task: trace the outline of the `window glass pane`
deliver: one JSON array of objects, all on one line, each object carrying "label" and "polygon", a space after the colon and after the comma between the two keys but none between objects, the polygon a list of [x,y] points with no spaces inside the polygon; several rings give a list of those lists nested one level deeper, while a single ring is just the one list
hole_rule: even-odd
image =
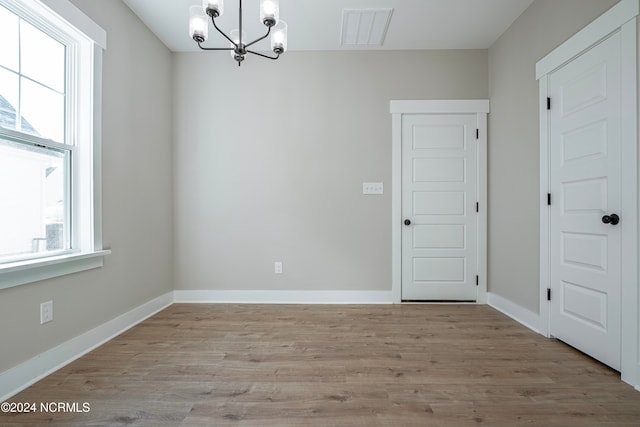
[{"label": "window glass pane", "polygon": [[19,18],[14,14],[10,12],[5,8],[0,5],[0,66],[4,66],[14,71],[18,72],[19,60],[19,28],[18,24]]},{"label": "window glass pane", "polygon": [[54,91],[23,77],[21,80],[21,101],[22,131],[37,135],[47,139],[51,139],[58,142],[64,142],[64,131],[65,109],[64,96]]},{"label": "window glass pane", "polygon": [[21,74],[26,76],[60,92],[64,92],[65,82],[65,46],[23,20],[20,23],[20,46]]},{"label": "window glass pane", "polygon": [[19,97],[19,85],[18,87],[19,78],[17,74],[2,68],[0,68],[0,126],[11,129],[17,129],[17,113]]},{"label": "window glass pane", "polygon": [[41,252],[55,251],[69,248],[65,210],[67,193],[65,189],[65,180],[66,168],[65,153],[53,150],[24,145],[0,139],[0,237],[0,259],[22,255],[26,256],[37,255]]}]

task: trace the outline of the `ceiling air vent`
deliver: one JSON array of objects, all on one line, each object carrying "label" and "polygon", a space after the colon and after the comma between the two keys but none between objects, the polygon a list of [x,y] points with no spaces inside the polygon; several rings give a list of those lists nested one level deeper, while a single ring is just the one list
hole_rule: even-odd
[{"label": "ceiling air vent", "polygon": [[386,36],[387,30],[393,10],[392,8],[387,8],[373,9],[369,8],[367,9],[343,9],[342,20],[342,31],[341,42],[342,46],[350,47],[363,46],[382,46]]}]

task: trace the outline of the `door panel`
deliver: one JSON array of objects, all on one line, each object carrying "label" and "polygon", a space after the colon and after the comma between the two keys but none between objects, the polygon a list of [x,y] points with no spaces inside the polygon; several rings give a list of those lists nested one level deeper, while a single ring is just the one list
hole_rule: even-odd
[{"label": "door panel", "polygon": [[459,282],[464,280],[464,258],[438,258],[433,257],[429,258],[414,258],[414,280],[426,282],[444,282],[442,281]]},{"label": "door panel", "polygon": [[[575,181],[569,181],[560,183],[560,189],[562,206],[561,207],[563,215],[589,215],[603,213],[607,212],[608,196],[608,181],[607,177],[591,177]],[[606,173],[606,171],[601,172]]]},{"label": "door panel", "polygon": [[464,159],[456,158],[432,158],[428,159],[423,158],[414,160],[414,182],[457,182],[462,183],[465,179],[465,163]]},{"label": "door panel", "polygon": [[402,129],[403,171],[403,218],[411,221],[411,225],[402,227],[402,300],[457,300],[472,301],[476,299],[477,249],[477,217],[475,207],[477,199],[476,115],[408,115],[403,117]]},{"label": "door panel", "polygon": [[416,191],[413,195],[414,202],[412,211],[410,209],[411,216],[434,215],[432,216],[453,215],[461,216],[465,214],[465,192],[420,192]]},{"label": "door panel", "polygon": [[463,127],[444,125],[433,124],[426,126],[416,126],[411,129],[412,135],[411,143],[414,149],[418,150],[422,149],[441,150],[463,150],[465,147],[465,131]]},{"label": "door panel", "polygon": [[561,262],[565,265],[571,265],[591,271],[606,272],[607,268],[607,236],[591,234],[561,232]]},{"label": "door panel", "polygon": [[414,247],[418,249],[435,249],[439,248],[448,249],[464,249],[465,245],[465,225],[417,225],[413,227],[413,233]]},{"label": "door panel", "polygon": [[592,288],[562,281],[562,314],[567,317],[571,318],[579,323],[585,323],[588,328],[595,328],[605,332],[607,328],[607,295]]},{"label": "door panel", "polygon": [[550,186],[554,201],[550,211],[550,273],[552,294],[550,312],[550,329],[552,335],[616,369],[620,369],[620,269],[621,245],[620,226],[603,223],[602,216],[620,212],[621,163],[620,142],[620,35],[617,33],[550,75],[549,83],[552,106],[549,118],[550,140]]}]

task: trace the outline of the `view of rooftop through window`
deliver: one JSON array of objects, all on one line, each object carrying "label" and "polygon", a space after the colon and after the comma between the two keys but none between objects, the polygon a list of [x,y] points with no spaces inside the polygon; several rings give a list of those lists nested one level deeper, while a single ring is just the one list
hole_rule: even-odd
[{"label": "view of rooftop through window", "polygon": [[[66,144],[66,46],[51,36],[0,5],[0,113],[0,127],[18,133],[0,132],[0,236],[0,261],[23,257],[27,254],[70,249],[70,242],[68,226],[69,214],[69,151],[60,148],[56,144]],[[52,144],[43,144],[42,140],[51,140]],[[30,140],[29,135],[38,137]]]}]

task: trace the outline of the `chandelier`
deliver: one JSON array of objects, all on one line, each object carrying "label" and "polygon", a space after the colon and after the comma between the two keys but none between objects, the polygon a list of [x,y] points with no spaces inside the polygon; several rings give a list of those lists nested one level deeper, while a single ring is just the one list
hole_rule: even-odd
[{"label": "chandelier", "polygon": [[[230,51],[231,56],[240,66],[245,57],[249,53],[269,59],[275,60],[287,50],[287,24],[279,18],[279,0],[260,0],[260,20],[267,28],[266,34],[250,42],[246,42],[246,35],[243,29],[242,0],[239,0],[239,28],[232,31],[227,35],[217,26],[216,21],[223,13],[223,0],[203,0],[202,7],[197,5],[191,6],[190,11],[189,32],[191,37],[198,45],[200,49],[209,51],[222,50]],[[229,47],[205,47],[201,45],[208,39],[208,18],[210,18],[214,28],[230,43]],[[254,44],[268,37],[271,34],[271,49],[276,56],[270,56],[248,49]]]}]

